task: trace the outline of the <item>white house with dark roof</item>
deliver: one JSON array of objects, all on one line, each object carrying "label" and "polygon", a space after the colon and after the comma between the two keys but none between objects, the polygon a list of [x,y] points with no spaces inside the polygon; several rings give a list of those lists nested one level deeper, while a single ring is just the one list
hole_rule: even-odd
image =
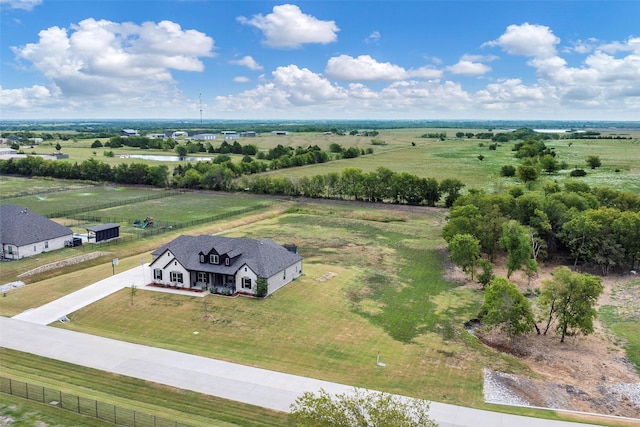
[{"label": "white house with dark roof", "polygon": [[154,260],[149,265],[154,284],[179,288],[202,290],[231,294],[242,293],[255,295],[257,291],[257,278],[265,278],[268,285],[267,296],[302,275],[302,257],[294,251],[289,250],[269,239],[258,240],[205,235],[191,236],[183,235],[151,253]]},{"label": "white house with dark roof", "polygon": [[6,259],[19,259],[36,255],[53,250],[64,248],[67,243],[73,241],[73,231],[69,228],[20,206],[10,204],[0,205],[0,242],[2,246],[2,257]]}]

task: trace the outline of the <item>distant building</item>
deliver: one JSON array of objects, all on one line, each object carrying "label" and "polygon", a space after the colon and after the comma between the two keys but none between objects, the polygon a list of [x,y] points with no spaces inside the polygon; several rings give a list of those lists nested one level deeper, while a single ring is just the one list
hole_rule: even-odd
[{"label": "distant building", "polygon": [[202,134],[197,134],[192,136],[193,140],[216,140],[217,136],[217,135],[209,133],[206,133]]},{"label": "distant building", "polygon": [[0,243],[2,247],[1,257],[7,259],[19,259],[36,255],[53,250],[64,248],[69,242],[73,242],[73,231],[69,228],[55,222],[45,217],[20,206],[10,204],[0,205]]},{"label": "distant building", "polygon": [[167,138],[167,135],[163,133],[153,133],[151,134],[147,134],[146,137],[150,139],[163,139],[163,140]]},{"label": "distant building", "polygon": [[242,137],[256,137],[257,135],[258,134],[254,131],[248,131],[244,132],[241,132],[240,135]]},{"label": "distant building", "polygon": [[238,135],[236,131],[220,131],[221,135],[223,135],[225,140],[234,140],[238,138]]},{"label": "distant building", "polygon": [[171,138],[173,139],[184,138],[188,137],[188,132],[184,131],[176,131],[171,134]]},{"label": "distant building", "polygon": [[137,130],[131,129],[122,129],[120,132],[120,137],[135,137],[140,136]]},{"label": "distant building", "polygon": [[271,131],[272,135],[288,135],[291,133],[288,131]]}]

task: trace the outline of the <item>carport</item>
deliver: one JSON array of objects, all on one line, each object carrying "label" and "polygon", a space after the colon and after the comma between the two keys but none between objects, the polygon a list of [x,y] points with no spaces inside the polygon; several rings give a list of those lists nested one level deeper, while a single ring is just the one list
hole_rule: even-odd
[{"label": "carport", "polygon": [[119,231],[120,225],[113,223],[109,223],[105,224],[102,224],[86,228],[88,238],[88,242],[92,242],[97,243],[114,239],[119,238]]}]

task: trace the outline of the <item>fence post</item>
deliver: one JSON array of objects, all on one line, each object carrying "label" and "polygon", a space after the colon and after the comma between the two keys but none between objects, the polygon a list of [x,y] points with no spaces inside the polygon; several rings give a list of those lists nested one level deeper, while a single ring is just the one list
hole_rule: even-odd
[{"label": "fence post", "polygon": [[78,413],[80,413],[80,396],[77,396],[77,401]]},{"label": "fence post", "polygon": [[96,412],[95,418],[98,418],[99,420],[98,411],[98,402],[96,399],[95,404],[95,414]]},{"label": "fence post", "polygon": [[45,388],[43,385],[42,390],[42,403],[45,403]]},{"label": "fence post", "polygon": [[29,400],[29,389],[28,384],[29,383],[25,382],[26,395],[26,399]]}]

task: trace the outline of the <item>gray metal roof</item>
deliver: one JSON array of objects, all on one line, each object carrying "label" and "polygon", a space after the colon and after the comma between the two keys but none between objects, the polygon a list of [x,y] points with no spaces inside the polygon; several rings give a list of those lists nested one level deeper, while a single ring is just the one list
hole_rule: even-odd
[{"label": "gray metal roof", "polygon": [[[204,235],[194,236],[182,235],[151,253],[154,257],[158,257],[168,250],[187,269],[193,271],[202,271],[232,275],[245,264],[251,268],[259,277],[268,278],[301,260],[301,256],[290,251],[270,239],[258,240],[242,238],[234,238]],[[208,254],[213,249],[220,255],[229,255],[235,258],[229,266],[221,264],[201,263],[199,257],[199,253]]]},{"label": "gray metal roof", "polygon": [[119,224],[111,223],[105,223],[107,224],[103,224],[92,226],[93,227],[88,227],[85,229],[89,231],[96,232],[105,230],[109,229],[118,228],[121,226]]},{"label": "gray metal roof", "polygon": [[73,231],[69,228],[25,208],[15,205],[7,204],[5,205],[0,205],[0,243],[21,246],[53,239],[66,236],[72,237]]}]

